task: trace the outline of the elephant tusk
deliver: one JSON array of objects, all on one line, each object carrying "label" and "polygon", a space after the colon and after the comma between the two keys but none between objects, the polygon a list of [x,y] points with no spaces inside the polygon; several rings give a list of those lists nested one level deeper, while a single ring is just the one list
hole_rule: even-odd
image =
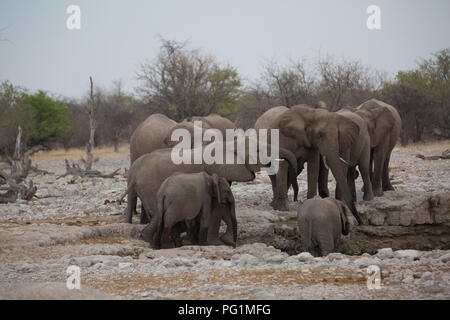
[{"label": "elephant tusk", "polygon": [[328,167],[327,161],[325,156],[323,156],[323,163],[326,169],[329,170],[329,165]]},{"label": "elephant tusk", "polygon": [[350,166],[348,162],[341,157],[338,158],[345,164],[345,165]]}]

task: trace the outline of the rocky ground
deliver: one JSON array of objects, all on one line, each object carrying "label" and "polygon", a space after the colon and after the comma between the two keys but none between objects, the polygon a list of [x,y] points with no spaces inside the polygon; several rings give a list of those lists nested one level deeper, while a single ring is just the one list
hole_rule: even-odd
[{"label": "rocky ground", "polygon": [[[222,246],[186,246],[176,249],[154,250],[139,238],[141,227],[136,216],[134,225],[122,223],[125,205],[119,206],[114,201],[126,188],[126,179],[121,175],[111,179],[75,179],[69,176],[56,180],[65,171],[63,158],[45,154],[37,155],[34,164],[55,174],[31,177],[38,187],[37,195],[43,198],[0,205],[0,298],[33,298],[160,299],[423,299],[450,299],[450,160],[425,161],[415,157],[416,152],[426,155],[439,154],[450,147],[448,143],[437,145],[422,145],[406,148],[399,147],[394,149],[391,174],[396,191],[386,192],[384,196],[369,202],[358,201],[357,207],[366,223],[362,226],[353,226],[349,235],[343,238],[339,252],[320,258],[302,252],[296,229],[296,209],[302,203],[291,203],[289,212],[273,211],[269,205],[272,195],[268,177],[262,173],[253,182],[233,184],[232,189],[236,197],[239,234],[237,248]],[[106,172],[128,167],[128,155],[124,152],[115,155],[101,156],[94,168]],[[81,290],[66,289],[67,269],[72,264],[81,268]],[[372,265],[380,268],[380,289],[369,289],[367,283]],[[300,200],[306,198],[306,174],[299,176]],[[334,191],[333,180],[329,190]],[[357,188],[362,187],[359,179]]]}]

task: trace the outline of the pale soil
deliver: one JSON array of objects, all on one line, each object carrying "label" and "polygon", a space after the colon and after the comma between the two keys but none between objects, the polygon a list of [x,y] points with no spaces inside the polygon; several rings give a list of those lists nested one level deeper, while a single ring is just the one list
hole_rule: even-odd
[{"label": "pale soil", "polygon": [[[126,179],[121,175],[111,179],[74,179],[69,176],[55,181],[57,175],[64,173],[64,158],[79,160],[83,150],[60,150],[35,154],[33,160],[38,166],[55,174],[31,177],[38,186],[38,195],[45,198],[0,205],[0,298],[100,298],[163,299],[418,299],[450,299],[450,249],[448,241],[449,231],[446,222],[438,226],[441,233],[433,233],[434,240],[426,242],[431,237],[428,229],[434,226],[427,224],[417,226],[416,236],[386,237],[386,232],[394,233],[409,228],[408,222],[393,226],[389,222],[389,214],[383,220],[373,219],[371,210],[386,206],[393,210],[402,201],[409,203],[429,194],[441,196],[450,192],[450,160],[426,161],[416,158],[414,154],[437,155],[450,147],[449,141],[442,143],[397,147],[394,151],[391,164],[391,175],[396,189],[368,203],[359,201],[357,207],[371,219],[371,226],[353,227],[350,235],[344,239],[345,249],[360,255],[331,254],[327,257],[315,258],[302,254],[296,233],[296,208],[300,203],[291,203],[291,212],[274,212],[269,205],[272,195],[268,177],[261,173],[254,182],[233,184],[232,188],[236,198],[239,229],[238,247],[234,249],[226,246],[209,247],[187,246],[175,249],[153,250],[139,238],[141,227],[136,216],[133,225],[122,223],[125,205],[119,206],[113,201],[126,189]],[[103,148],[96,152],[100,159],[93,167],[99,171],[110,172],[120,167],[122,174],[129,164],[128,145],[122,145],[119,153],[112,152],[112,148]],[[68,265],[78,265],[81,269],[81,290],[68,290],[65,286]],[[366,283],[368,265],[378,265],[381,270],[381,290],[368,290]],[[302,173],[299,178],[300,200],[306,199],[306,174]],[[441,208],[441,214],[450,216],[450,208]],[[382,247],[392,247],[394,251],[385,250],[375,254]],[[416,249],[420,251],[405,251],[396,249]],[[360,178],[356,189],[362,188]],[[334,193],[333,181],[329,190]]]}]

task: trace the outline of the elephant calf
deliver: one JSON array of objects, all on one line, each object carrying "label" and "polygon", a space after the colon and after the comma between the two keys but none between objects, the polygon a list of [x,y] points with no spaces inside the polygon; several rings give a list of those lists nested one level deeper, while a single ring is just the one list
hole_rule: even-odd
[{"label": "elephant calf", "polygon": [[347,206],[341,201],[330,198],[321,199],[319,196],[314,198],[306,200],[302,206],[297,210],[298,216],[298,228],[301,239],[303,250],[310,252],[314,255],[325,256],[332,252],[336,251],[339,245],[341,234],[347,235],[349,231],[349,223],[347,217],[347,212],[351,213]]},{"label": "elephant calf", "polygon": [[210,224],[216,220],[220,222],[222,212],[216,208],[220,205],[228,207],[229,220],[231,220],[233,232],[233,241],[232,245],[236,245],[237,231],[237,222],[235,218],[235,201],[230,186],[225,178],[220,177],[216,174],[210,175],[205,172],[193,173],[184,173],[176,172],[164,181],[158,191],[157,196],[158,211],[155,217],[155,221],[150,224],[150,236],[154,241],[155,248],[161,248],[161,240],[170,235],[176,247],[181,246],[181,241],[178,233],[177,228],[173,228],[176,224],[184,222],[188,228],[188,232],[193,243],[198,243],[202,245],[208,244],[208,232]]}]

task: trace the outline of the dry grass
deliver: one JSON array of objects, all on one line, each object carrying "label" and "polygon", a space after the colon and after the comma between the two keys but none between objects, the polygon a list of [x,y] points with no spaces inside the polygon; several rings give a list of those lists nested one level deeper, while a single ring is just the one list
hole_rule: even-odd
[{"label": "dry grass", "polygon": [[[41,151],[33,155],[32,158],[33,161],[42,160],[62,160],[66,159],[73,160],[78,160],[82,157],[85,157],[85,152],[84,148],[71,148],[67,150],[62,148],[48,151]],[[97,156],[101,158],[120,158],[129,155],[129,144],[120,144],[118,152],[114,152],[114,148],[111,146],[102,146],[94,148],[94,156]]]},{"label": "dry grass", "polygon": [[441,155],[444,150],[450,149],[450,140],[442,140],[444,141],[430,142],[425,142],[410,144],[406,146],[402,146],[399,144],[397,144],[396,148],[400,150],[409,151],[417,151],[424,152],[425,157],[426,156],[437,155]]}]

